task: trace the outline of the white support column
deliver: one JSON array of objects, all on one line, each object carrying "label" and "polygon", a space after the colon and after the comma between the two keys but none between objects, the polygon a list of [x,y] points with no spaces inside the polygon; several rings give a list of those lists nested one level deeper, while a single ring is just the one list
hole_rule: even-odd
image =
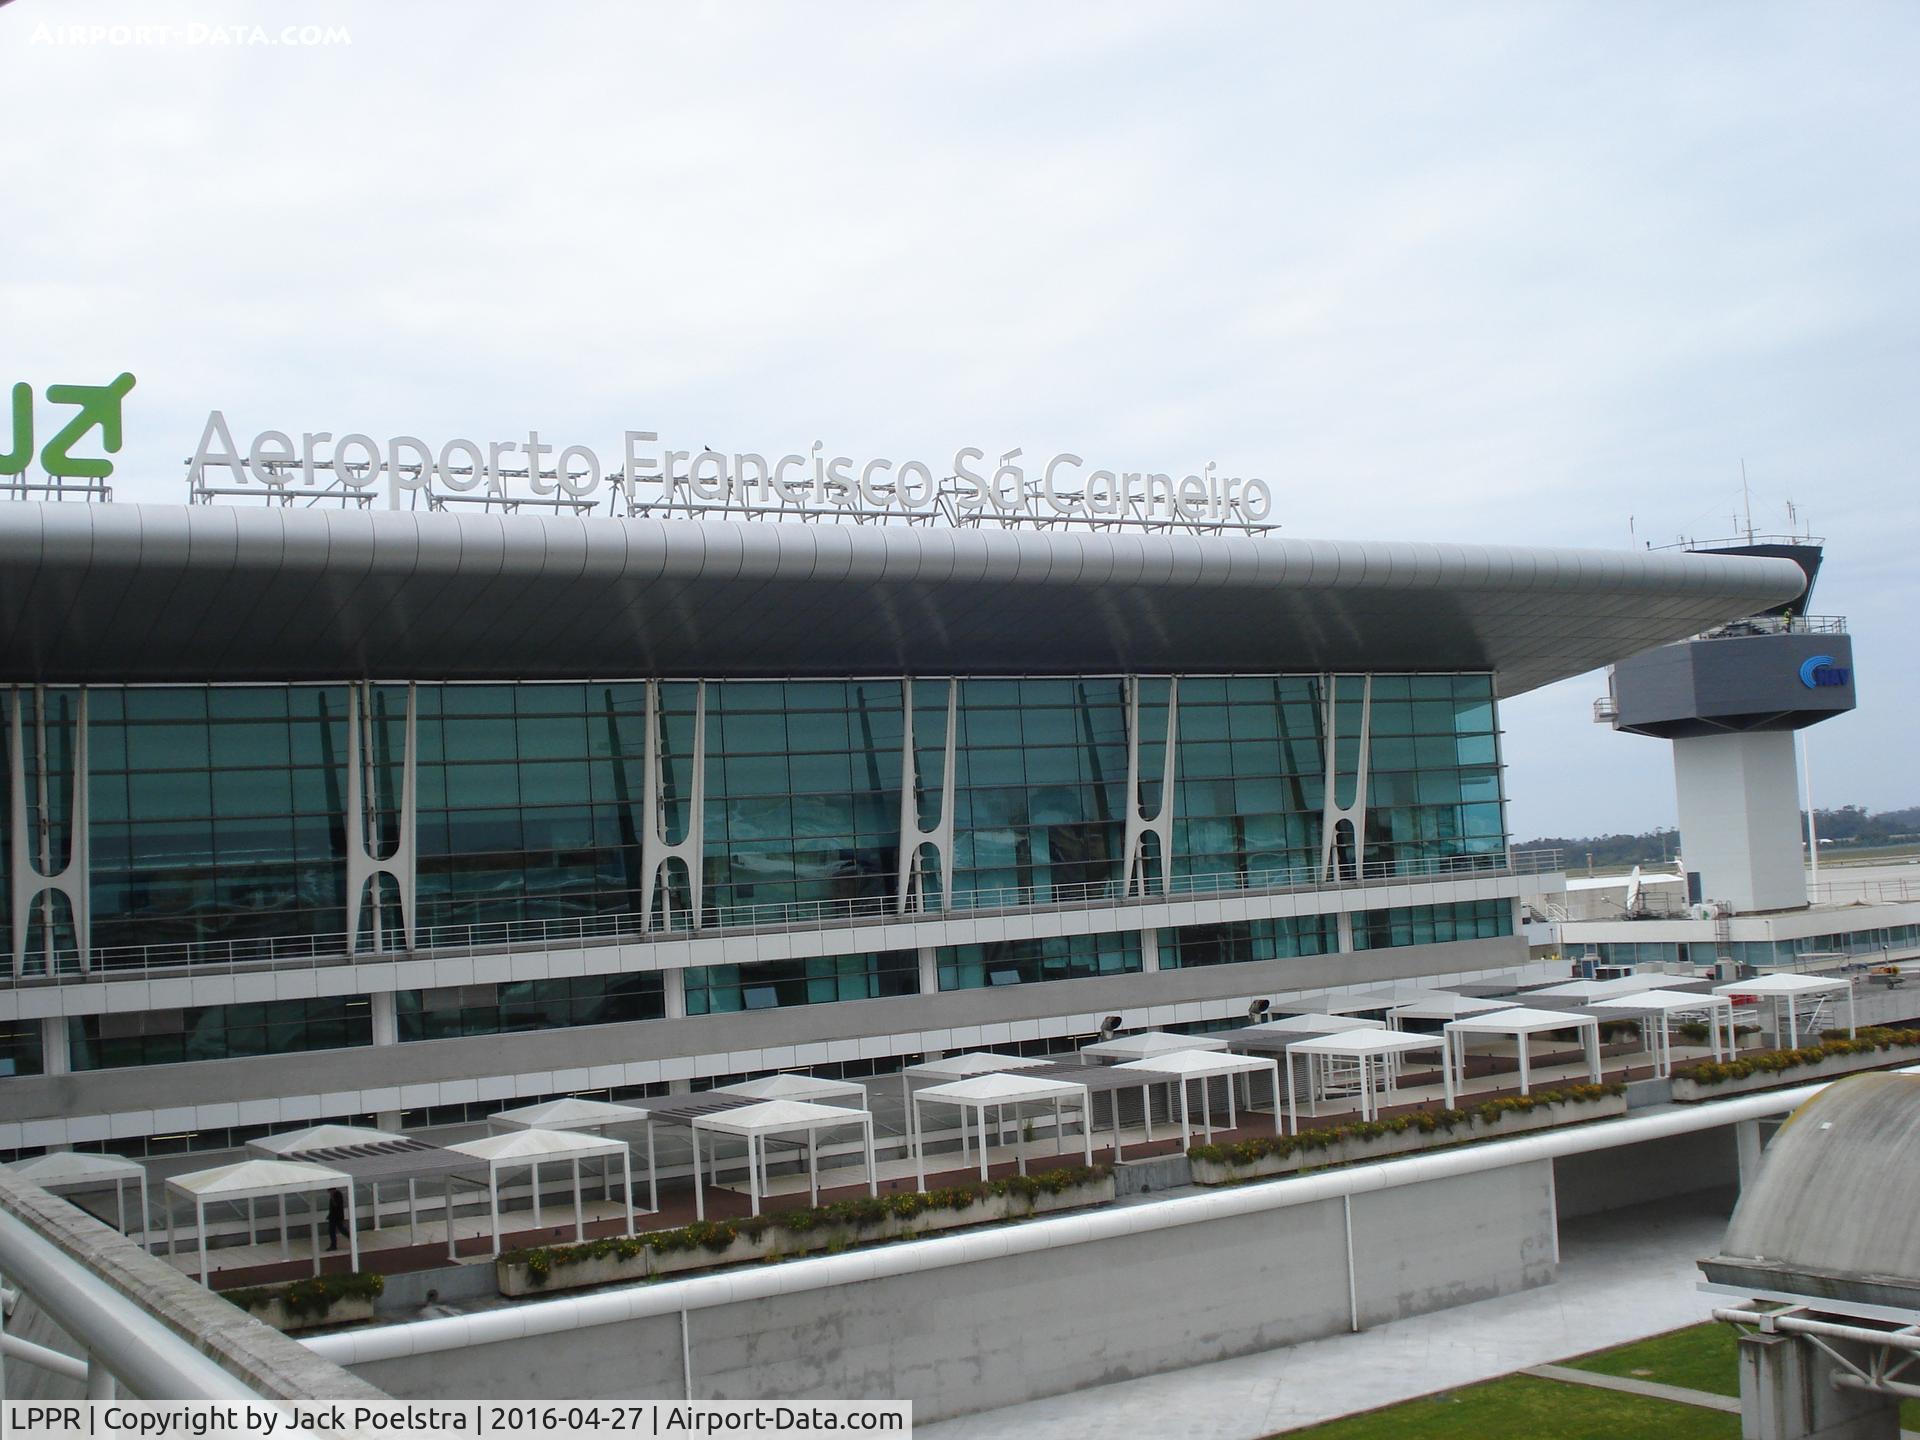
[{"label": "white support column", "polygon": [[1143,847],[1146,836],[1153,835],[1157,841],[1161,894],[1169,893],[1172,858],[1171,834],[1177,749],[1178,677],[1169,677],[1164,752],[1157,807],[1149,816],[1140,801],[1140,676],[1127,677],[1128,764],[1126,786],[1126,821],[1123,845],[1125,857],[1124,883],[1126,895],[1149,893]]},{"label": "white support column", "polygon": [[398,834],[393,854],[375,857],[375,838],[371,831],[373,759],[366,744],[372,723],[371,684],[349,685],[346,810],[347,930],[349,947],[356,943],[362,906],[370,899],[375,907],[375,935],[379,936],[379,876],[391,877],[399,894],[405,950],[414,950],[417,861],[417,687],[409,682],[405,709],[401,788],[398,804]]},{"label": "white support column", "polygon": [[394,991],[374,991],[369,994],[372,1043],[376,1046],[389,1046],[398,1044],[396,996]]},{"label": "white support column", "polygon": [[87,690],[77,690],[72,751],[73,769],[68,848],[64,863],[56,871],[45,821],[51,802],[47,779],[46,689],[34,687],[38,722],[34,728],[34,748],[41,782],[37,799],[43,823],[36,846],[30,837],[25,775],[26,746],[23,727],[21,686],[12,688],[9,699],[9,833],[14,839],[9,847],[13,974],[19,976],[24,970],[26,941],[37,905],[50,951],[52,943],[53,894],[65,895],[71,909],[80,970],[91,969],[88,723]]},{"label": "white support column", "polygon": [[1738,1121],[1734,1126],[1739,1182],[1743,1193],[1758,1175],[1764,1149],[1758,1119]]},{"label": "white support column", "polygon": [[686,996],[685,973],[684,969],[669,969],[662,971],[664,1011],[665,1019],[680,1019],[686,1016]]},{"label": "white support column", "polygon": [[642,836],[642,869],[646,880],[642,908],[642,926],[651,929],[656,898],[667,861],[678,859],[687,871],[691,929],[699,930],[703,900],[703,847],[706,747],[706,682],[695,680],[695,710],[690,767],[687,829],[679,843],[667,842],[661,784],[661,750],[664,739],[664,718],[661,710],[660,681],[646,682],[646,722],[644,756],[645,809]]},{"label": "white support column", "polygon": [[1143,973],[1157,973],[1160,968],[1157,929],[1150,927],[1139,931],[1139,944]]},{"label": "white support column", "polygon": [[61,1075],[71,1073],[71,1055],[69,1022],[66,1016],[52,1016],[39,1021],[42,1046],[42,1073],[48,1075]]},{"label": "white support column", "polygon": [[932,995],[939,992],[936,946],[921,946],[917,951],[919,993],[923,995]]},{"label": "white support column", "polygon": [[925,845],[933,845],[939,864],[942,910],[949,907],[953,875],[953,818],[957,761],[958,679],[949,677],[939,811],[932,827],[922,826],[920,796],[926,787],[918,769],[914,730],[914,678],[902,677],[902,735],[900,836],[896,891],[896,914],[928,909],[920,878],[920,852]]},{"label": "white support column", "polygon": [[[1324,880],[1337,880],[1336,849],[1337,827],[1342,820],[1349,822],[1353,832],[1352,860],[1356,876],[1364,876],[1364,860],[1370,739],[1370,707],[1372,674],[1361,675],[1331,675],[1326,676],[1325,739],[1325,778],[1321,873]],[[1339,802],[1338,725],[1339,703],[1347,685],[1357,681],[1360,686],[1360,720],[1352,801],[1343,806]]]},{"label": "white support column", "polygon": [[1353,934],[1353,913],[1344,909],[1336,913],[1336,925],[1338,953],[1352,953],[1354,949]]}]

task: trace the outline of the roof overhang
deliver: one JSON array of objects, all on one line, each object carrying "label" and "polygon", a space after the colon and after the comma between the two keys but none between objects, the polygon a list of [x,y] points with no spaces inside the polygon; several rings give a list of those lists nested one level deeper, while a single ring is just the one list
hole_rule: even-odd
[{"label": "roof overhang", "polygon": [[1791,560],[1687,554],[1133,533],[631,520],[435,512],[11,502],[0,506],[0,682],[577,679],[653,676],[708,677],[1493,670],[1502,694],[1517,694],[1792,598],[1805,579]]}]

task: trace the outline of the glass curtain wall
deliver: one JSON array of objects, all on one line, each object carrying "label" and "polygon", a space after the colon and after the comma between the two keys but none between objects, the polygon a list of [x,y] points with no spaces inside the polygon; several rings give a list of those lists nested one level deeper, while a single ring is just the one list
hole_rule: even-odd
[{"label": "glass curtain wall", "polygon": [[[642,856],[650,822],[673,844],[690,831],[696,739],[704,750],[703,924],[776,924],[826,908],[880,910],[898,903],[903,696],[914,704],[920,823],[940,822],[948,681],[708,682],[704,735],[694,735],[700,685],[661,681],[653,718],[644,681],[417,686],[417,937],[428,945],[474,926],[590,920],[592,929],[638,929],[648,882]],[[1140,679],[1137,797],[1126,796],[1128,683],[1120,677],[961,680],[958,689],[951,896],[938,896],[939,868],[924,858],[918,874],[929,908],[1039,902],[1099,892],[1120,882],[1129,800],[1159,809],[1167,723],[1176,724],[1171,857],[1149,857],[1149,876],[1170,864],[1174,882],[1221,875],[1242,884],[1304,882],[1318,874],[1328,761],[1328,684],[1339,736],[1333,767],[1343,802],[1357,785],[1362,676],[1186,677]],[[347,686],[93,687],[90,697],[93,940],[98,950],[162,946],[188,958],[245,957],[248,943],[337,937],[345,925]],[[1343,851],[1342,869],[1481,865],[1505,848],[1498,747],[1490,676],[1374,676],[1364,854]],[[375,858],[391,855],[401,839],[407,687],[372,685],[362,716],[364,829]],[[78,692],[51,690],[47,701],[48,840],[57,863],[72,831],[64,810]],[[655,925],[690,925],[690,877],[671,863]],[[647,733],[656,726],[660,791],[654,815],[647,812]],[[398,892],[385,881],[378,912],[384,938],[399,933]],[[30,769],[28,845],[41,833],[36,769]],[[57,941],[72,949],[72,919],[56,906]],[[27,691],[29,750],[38,757],[35,701]]]}]

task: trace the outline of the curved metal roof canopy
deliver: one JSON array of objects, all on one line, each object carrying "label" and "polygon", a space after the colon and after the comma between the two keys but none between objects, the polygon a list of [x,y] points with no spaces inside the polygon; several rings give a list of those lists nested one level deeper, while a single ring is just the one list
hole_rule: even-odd
[{"label": "curved metal roof canopy", "polygon": [[1494,669],[1502,694],[1515,694],[1794,597],[1805,578],[1790,560],[1684,554],[1066,531],[1046,532],[382,511],[10,502],[0,506],[0,682],[798,676],[901,674],[1241,673]]}]

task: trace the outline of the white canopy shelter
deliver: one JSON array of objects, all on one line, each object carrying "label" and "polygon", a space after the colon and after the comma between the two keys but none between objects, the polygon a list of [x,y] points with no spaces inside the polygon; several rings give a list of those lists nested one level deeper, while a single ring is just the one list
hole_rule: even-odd
[{"label": "white canopy shelter", "polygon": [[[608,1126],[635,1124],[645,1125],[647,1174],[649,1182],[649,1213],[657,1214],[659,1210],[655,1135],[650,1113],[646,1108],[573,1096],[497,1112],[488,1117],[488,1128],[567,1130],[603,1134]],[[613,1155],[601,1156],[603,1198],[611,1193],[609,1168]]]},{"label": "white canopy shelter", "polygon": [[281,1157],[317,1150],[388,1143],[406,1139],[403,1135],[369,1127],[335,1124],[324,1124],[259,1138],[247,1142],[247,1149],[264,1156]]},{"label": "white canopy shelter", "polygon": [[995,1052],[974,1051],[955,1054],[905,1067],[901,1072],[903,1109],[909,1146],[913,1145],[917,1120],[911,1100],[915,1083],[939,1084],[986,1074],[1005,1073],[1045,1068],[1057,1062],[1049,1057],[1008,1055]]},{"label": "white canopy shelter", "polygon": [[849,1126],[862,1128],[864,1155],[869,1195],[877,1195],[877,1175],[871,1112],[802,1101],[777,1099],[701,1115],[691,1119],[694,1188],[697,1218],[704,1219],[704,1195],[700,1138],[702,1131],[739,1136],[746,1141],[752,1215],[760,1214],[762,1194],[767,1193],[766,1146],[769,1139],[784,1135],[805,1137],[810,1201],[818,1204],[817,1137],[820,1131]]},{"label": "white canopy shelter", "polygon": [[1791,1045],[1799,1043],[1798,1002],[1820,995],[1836,995],[1844,992],[1847,998],[1849,1036],[1857,1035],[1857,1009],[1853,982],[1850,977],[1832,977],[1787,973],[1762,976],[1715,986],[1714,993],[1734,997],[1736,1004],[1740,996],[1771,1000],[1775,1003],[1776,1033],[1779,1029],[1779,1012],[1784,1003],[1787,1036]]},{"label": "white canopy shelter", "polygon": [[1377,1022],[1349,1015],[1337,1015],[1325,1012],[1308,1012],[1290,1015],[1248,1026],[1228,1034],[1229,1045],[1238,1036],[1253,1034],[1262,1035],[1320,1035],[1352,1030],[1378,1028]]},{"label": "white canopy shelter", "polygon": [[502,1234],[499,1191],[500,1171],[527,1168],[531,1182],[533,1227],[541,1227],[540,1165],[563,1162],[570,1164],[577,1239],[584,1242],[584,1208],[581,1189],[580,1162],[586,1159],[616,1156],[621,1159],[627,1235],[634,1235],[634,1210],[632,1202],[630,1148],[627,1142],[578,1131],[520,1129],[446,1147],[448,1151],[484,1162],[487,1169],[493,1254],[500,1254]]},{"label": "white canopy shelter", "polygon": [[1443,1032],[1448,1042],[1447,1067],[1454,1074],[1453,1089],[1464,1089],[1467,1038],[1472,1035],[1511,1037],[1517,1042],[1520,1088],[1522,1095],[1531,1093],[1530,1044],[1532,1035],[1562,1030],[1576,1030],[1580,1033],[1592,1083],[1599,1083],[1602,1078],[1597,1018],[1584,1014],[1521,1007],[1448,1022]]},{"label": "white canopy shelter", "polygon": [[802,1073],[782,1072],[712,1088],[711,1093],[741,1096],[757,1100],[787,1100],[823,1103],[864,1110],[869,1108],[866,1088],[857,1082],[824,1078]]},{"label": "white canopy shelter", "polygon": [[1544,987],[1527,992],[1527,997],[1540,997],[1586,1003],[1625,994],[1664,988],[1685,977],[1653,972],[1636,972],[1632,974],[1606,979],[1580,979]]},{"label": "white canopy shelter", "polygon": [[[1392,1103],[1399,1056],[1430,1049],[1439,1056],[1442,1071],[1444,1103],[1450,1110],[1456,1100],[1452,1072],[1447,1058],[1449,1043],[1445,1034],[1416,1034],[1375,1027],[1301,1039],[1287,1046],[1288,1059],[1299,1055],[1309,1061],[1309,1115],[1317,1115],[1316,1090],[1312,1072],[1324,1061],[1345,1061],[1357,1069],[1362,1120],[1376,1119],[1379,1109],[1374,1092],[1383,1087],[1387,1093],[1387,1103]],[[1289,1133],[1298,1134],[1297,1105],[1293,1066],[1288,1064],[1287,1108]]]},{"label": "white canopy shelter", "polygon": [[1448,992],[1438,992],[1431,996],[1394,1007],[1388,1014],[1388,1027],[1398,1029],[1407,1021],[1441,1022],[1520,1007],[1512,1001],[1458,995]]},{"label": "white canopy shelter", "polygon": [[1111,1064],[1142,1059],[1157,1055],[1189,1050],[1218,1051],[1227,1049],[1227,1041],[1222,1035],[1186,1035],[1157,1030],[1118,1036],[1112,1039],[1082,1046],[1079,1054]]},{"label": "white canopy shelter", "polygon": [[1205,1082],[1216,1077],[1227,1079],[1228,1129],[1237,1125],[1234,1098],[1234,1080],[1264,1071],[1271,1078],[1274,1107],[1274,1130],[1279,1134],[1279,1062],[1267,1057],[1237,1055],[1199,1050],[1181,1050],[1121,1064],[1117,1068],[1141,1075],[1144,1109],[1147,1087],[1155,1083],[1177,1084],[1183,1147],[1190,1141],[1191,1129],[1187,1081],[1200,1080],[1204,1133],[1212,1141],[1211,1102]]},{"label": "white canopy shelter", "polygon": [[[262,1198],[306,1197],[311,1219],[314,1274],[321,1273],[321,1255],[318,1232],[320,1208],[311,1202],[316,1192],[344,1191],[351,1268],[357,1271],[359,1259],[352,1178],[344,1172],[324,1166],[285,1160],[251,1159],[169,1178],[165,1189],[193,1203],[199,1249],[199,1279],[208,1285],[205,1209],[210,1202],[247,1202],[251,1242],[252,1202]],[[171,1203],[167,1214],[170,1256],[178,1253]],[[283,1221],[282,1242],[284,1251],[286,1231]]]},{"label": "white canopy shelter", "polygon": [[[910,1133],[919,1189],[925,1190],[926,1172],[922,1143],[923,1131],[918,1119],[920,1106],[927,1101],[958,1107],[962,1112],[962,1163],[966,1161],[967,1135],[965,1112],[972,1111],[977,1121],[980,1179],[987,1180],[989,1171],[988,1111],[999,1111],[1003,1120],[1006,1107],[1049,1102],[1054,1109],[1056,1145],[1060,1138],[1062,1106],[1071,1103],[1080,1108],[1085,1164],[1092,1165],[1090,1093],[1085,1085],[1038,1076],[998,1073],[983,1074],[914,1092],[911,1098]],[[1017,1169],[1026,1174],[1025,1145],[1016,1148]]]},{"label": "white canopy shelter", "polygon": [[[1722,1059],[1733,1048],[1733,1002],[1723,995],[1657,990],[1613,996],[1593,1002],[1588,1009],[1609,1015],[1624,1013],[1641,1017],[1645,1041],[1657,1075],[1666,1076],[1672,1072],[1671,1023],[1677,1015],[1703,1012],[1708,1015],[1712,1048],[1716,1060]],[[1726,1044],[1724,1051],[1721,1038],[1724,1021]]]},{"label": "white canopy shelter", "polygon": [[137,1162],[114,1155],[63,1150],[20,1161],[6,1167],[7,1172],[55,1194],[68,1194],[111,1186],[115,1194],[117,1228],[131,1237],[126,1221],[125,1186],[129,1180],[138,1185],[141,1244],[147,1243],[149,1210],[146,1168]]}]

